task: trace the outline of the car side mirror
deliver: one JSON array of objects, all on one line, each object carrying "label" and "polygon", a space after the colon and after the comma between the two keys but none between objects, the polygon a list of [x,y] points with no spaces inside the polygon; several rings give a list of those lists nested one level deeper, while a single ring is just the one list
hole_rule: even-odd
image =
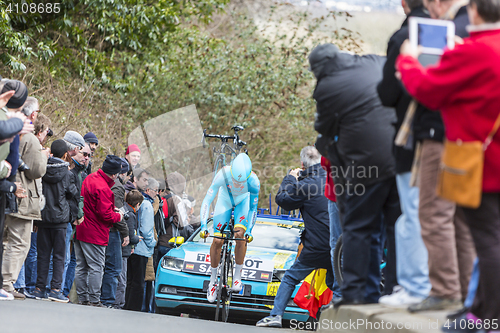
[{"label": "car side mirror", "polygon": [[185,240],[184,237],[180,236],[178,237],[174,237],[169,240],[169,244],[177,247],[183,244]]}]

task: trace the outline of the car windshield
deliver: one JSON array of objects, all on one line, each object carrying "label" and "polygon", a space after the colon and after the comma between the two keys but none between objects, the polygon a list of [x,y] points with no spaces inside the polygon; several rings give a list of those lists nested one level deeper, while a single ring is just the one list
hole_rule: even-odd
[{"label": "car windshield", "polygon": [[[257,220],[256,224],[253,229],[252,232],[254,239],[248,246],[255,247],[269,248],[271,249],[280,250],[297,251],[300,240],[300,233],[303,228],[297,225],[282,224],[278,222],[270,222]],[[198,232],[192,240],[194,242],[205,242],[200,236]],[[213,225],[211,221],[207,226],[210,233],[213,235]],[[213,239],[210,237],[206,239],[207,243],[211,243]]]}]

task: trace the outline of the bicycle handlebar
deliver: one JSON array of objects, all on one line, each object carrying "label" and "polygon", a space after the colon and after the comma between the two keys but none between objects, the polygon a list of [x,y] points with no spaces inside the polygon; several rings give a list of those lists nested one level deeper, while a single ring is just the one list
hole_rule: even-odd
[{"label": "bicycle handlebar", "polygon": [[214,238],[226,240],[226,239],[229,240],[236,240],[244,241],[248,240],[245,238],[230,238],[218,236],[210,236],[208,237]]},{"label": "bicycle handlebar", "polygon": [[231,128],[235,131],[235,135],[231,136],[225,135],[211,134],[207,134],[207,130],[205,128],[203,131],[202,140],[203,148],[205,148],[205,138],[214,138],[219,139],[223,142],[227,142],[230,140],[234,140],[236,145],[240,148],[248,144],[246,142],[239,139],[238,131],[244,130],[245,129],[241,126],[235,126]]}]

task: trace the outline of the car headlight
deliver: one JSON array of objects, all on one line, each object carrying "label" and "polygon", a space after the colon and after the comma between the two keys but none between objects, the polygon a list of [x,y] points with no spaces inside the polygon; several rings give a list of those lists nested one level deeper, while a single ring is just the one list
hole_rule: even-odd
[{"label": "car headlight", "polygon": [[182,259],[177,258],[168,256],[164,256],[162,260],[161,265],[164,269],[168,269],[177,271],[181,271],[183,267],[184,260]]},{"label": "car headlight", "polygon": [[286,271],[286,270],[279,269],[275,269],[273,274],[274,274],[275,277],[280,281],[282,281],[284,275]]}]

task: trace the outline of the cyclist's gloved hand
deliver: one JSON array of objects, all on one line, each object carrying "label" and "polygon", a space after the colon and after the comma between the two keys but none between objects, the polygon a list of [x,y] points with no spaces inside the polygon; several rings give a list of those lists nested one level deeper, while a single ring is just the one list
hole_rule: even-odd
[{"label": "cyclist's gloved hand", "polygon": [[205,225],[201,227],[200,236],[202,238],[207,238],[209,234],[208,230],[207,229],[206,225]]},{"label": "cyclist's gloved hand", "polygon": [[253,241],[253,237],[250,231],[248,230],[247,230],[244,235],[245,239],[246,238],[248,242],[249,243]]}]

